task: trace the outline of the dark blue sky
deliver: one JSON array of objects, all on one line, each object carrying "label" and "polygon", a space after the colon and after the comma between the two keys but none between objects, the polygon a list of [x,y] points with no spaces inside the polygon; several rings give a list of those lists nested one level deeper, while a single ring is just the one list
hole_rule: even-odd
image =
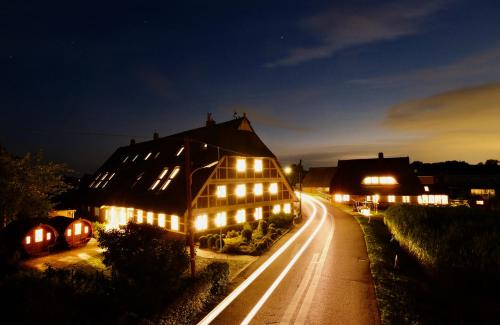
[{"label": "dark blue sky", "polygon": [[151,138],[154,130],[163,135],[203,125],[207,112],[212,112],[217,122],[230,119],[233,111],[246,112],[259,134],[284,163],[303,158],[307,165],[335,165],[338,158],[365,157],[384,151],[389,155],[409,155],[413,159],[431,161],[458,159],[475,162],[500,156],[500,8],[498,1],[439,0],[435,1],[395,1],[184,1],[176,3],[171,1],[19,1],[1,5],[0,98],[1,116],[0,143],[17,154],[43,149],[49,159],[66,162],[79,172],[93,172],[118,146],[127,144],[132,136],[139,140]]}]

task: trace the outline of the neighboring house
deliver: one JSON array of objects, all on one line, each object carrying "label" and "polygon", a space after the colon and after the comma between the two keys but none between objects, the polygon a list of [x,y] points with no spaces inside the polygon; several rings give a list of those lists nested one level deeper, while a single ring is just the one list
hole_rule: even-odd
[{"label": "neighboring house", "polygon": [[302,182],[302,187],[303,191],[308,192],[313,192],[330,193],[330,186],[337,169],[336,167],[311,167],[306,174]]},{"label": "neighboring house", "polygon": [[289,214],[293,213],[293,203],[296,198],[275,156],[261,140],[255,132],[246,116],[218,124],[209,115],[206,126],[161,138],[156,134],[153,140],[140,143],[131,142],[129,146],[119,147],[94,175],[88,187],[87,200],[88,212],[106,221],[109,227],[116,227],[131,221],[158,225],[174,232],[187,233],[187,197],[185,167],[186,152],[185,140],[189,139],[189,151],[192,175],[192,211],[197,231],[202,231],[267,218],[272,214],[284,213]]},{"label": "neighboring house", "polygon": [[383,153],[379,153],[378,158],[368,159],[339,160],[337,170],[331,184],[330,192],[336,202],[369,202],[385,204],[398,203],[404,203],[442,205],[448,204],[448,199],[447,195],[432,193],[426,193],[424,186],[411,168],[408,157],[388,158],[384,158]]}]

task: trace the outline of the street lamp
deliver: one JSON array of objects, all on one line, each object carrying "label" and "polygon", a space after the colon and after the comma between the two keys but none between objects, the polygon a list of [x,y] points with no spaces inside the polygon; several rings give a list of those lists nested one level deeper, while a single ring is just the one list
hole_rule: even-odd
[{"label": "street lamp", "polygon": [[284,172],[286,175],[290,175],[292,172],[292,168],[290,166],[286,166],[284,169]]}]

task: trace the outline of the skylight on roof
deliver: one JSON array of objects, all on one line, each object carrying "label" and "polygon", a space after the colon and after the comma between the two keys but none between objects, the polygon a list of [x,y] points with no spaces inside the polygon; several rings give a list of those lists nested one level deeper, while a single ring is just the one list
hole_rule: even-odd
[{"label": "skylight on roof", "polygon": [[124,163],[128,160],[129,156],[126,156],[122,162],[123,163]]},{"label": "skylight on roof", "polygon": [[180,155],[183,151],[184,150],[184,146],[181,146],[181,147],[178,151],[176,155],[176,156],[180,156]]},{"label": "skylight on roof", "polygon": [[133,162],[137,159],[139,155],[137,153],[133,159],[132,158],[132,162]]},{"label": "skylight on roof", "polygon": [[168,167],[165,167],[160,174],[156,180],[152,185],[150,188],[150,190],[154,190],[159,184],[163,178],[164,178],[167,173],[169,169]]},{"label": "skylight on roof", "polygon": [[160,152],[157,152],[154,157],[155,160],[160,154]]},{"label": "skylight on roof", "polygon": [[168,178],[162,186],[161,189],[162,191],[165,190],[172,181],[176,176],[179,172],[180,171],[180,167],[179,166],[175,166],[173,170],[168,177]]},{"label": "skylight on roof", "polygon": [[148,160],[148,159],[152,154],[152,152],[150,152],[145,156],[144,160]]}]

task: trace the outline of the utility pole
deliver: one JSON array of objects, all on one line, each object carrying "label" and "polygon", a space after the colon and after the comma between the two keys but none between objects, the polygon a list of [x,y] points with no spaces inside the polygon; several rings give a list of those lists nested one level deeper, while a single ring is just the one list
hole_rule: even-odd
[{"label": "utility pole", "polygon": [[189,242],[190,258],[190,263],[191,277],[195,278],[195,259],[194,238],[194,234],[192,212],[192,195],[191,191],[192,181],[191,167],[190,150],[190,141],[186,136],[184,139],[184,148],[185,166],[186,188],[187,214],[187,224],[188,228],[187,233],[187,241]]}]

